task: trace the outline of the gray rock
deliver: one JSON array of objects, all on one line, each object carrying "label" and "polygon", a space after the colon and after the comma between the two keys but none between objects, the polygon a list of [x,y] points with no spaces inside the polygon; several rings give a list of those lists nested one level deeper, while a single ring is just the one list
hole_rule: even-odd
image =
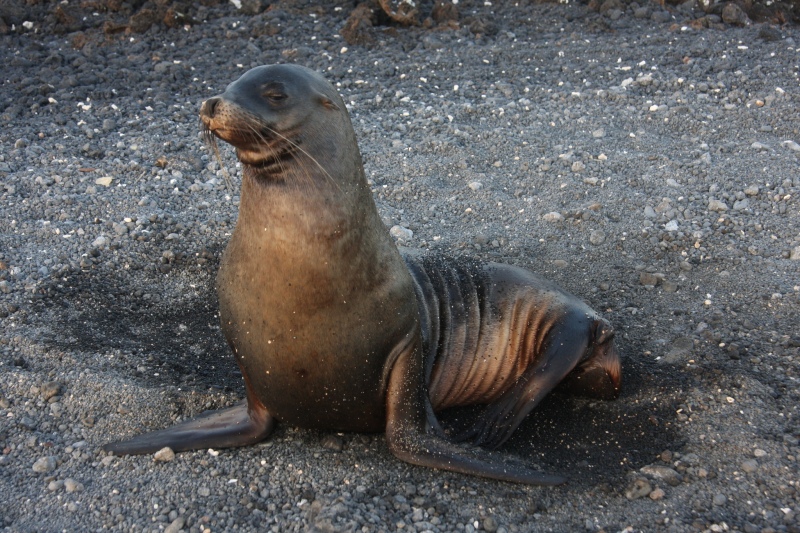
[{"label": "gray rock", "polygon": [[754,459],[748,459],[741,463],[741,468],[744,472],[749,473],[755,472],[759,466],[758,461]]},{"label": "gray rock", "polygon": [[39,458],[35,461],[32,467],[33,471],[37,473],[46,473],[51,472],[55,470],[57,466],[57,461],[56,457],[52,456],[48,456]]},{"label": "gray rock", "polygon": [[640,472],[656,479],[662,480],[671,486],[676,486],[680,484],[682,480],[681,474],[669,467],[660,465],[648,465],[641,468]]}]

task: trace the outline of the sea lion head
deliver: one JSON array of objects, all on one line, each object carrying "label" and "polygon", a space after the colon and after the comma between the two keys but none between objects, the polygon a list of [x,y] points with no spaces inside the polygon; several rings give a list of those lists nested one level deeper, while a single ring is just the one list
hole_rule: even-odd
[{"label": "sea lion head", "polygon": [[611,325],[605,320],[601,318],[594,318],[591,327],[590,342],[581,361],[559,386],[559,390],[573,394],[606,400],[616,399],[620,395],[621,383],[621,366],[619,356],[614,344],[615,333]]},{"label": "sea lion head", "polygon": [[203,102],[200,111],[203,132],[213,145],[215,136],[235,147],[237,156],[244,168],[245,174],[273,183],[307,182],[316,176],[326,180],[333,180],[332,176],[345,177],[363,175],[360,156],[345,104],[335,89],[318,73],[298,65],[285,64],[255,67],[227,86],[224,92]]}]

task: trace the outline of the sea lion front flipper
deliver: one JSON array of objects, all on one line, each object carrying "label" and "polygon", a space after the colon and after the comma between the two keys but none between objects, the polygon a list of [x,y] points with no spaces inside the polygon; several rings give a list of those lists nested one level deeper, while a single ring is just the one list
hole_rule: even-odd
[{"label": "sea lion front flipper", "polygon": [[422,386],[422,366],[418,343],[413,343],[394,360],[390,371],[387,392],[387,414],[386,435],[389,448],[395,456],[404,461],[417,465],[512,482],[534,485],[557,485],[567,482],[565,478],[540,472],[515,465],[510,465],[484,457],[478,458],[465,449],[438,436],[426,432],[425,390]]},{"label": "sea lion front flipper", "polygon": [[176,452],[210,448],[225,448],[245,446],[262,441],[272,433],[275,425],[275,420],[262,405],[256,404],[255,408],[249,408],[247,402],[243,401],[230,408],[205,412],[197,417],[168,428],[140,435],[128,440],[110,443],[103,446],[104,450],[120,455],[133,455],[153,453],[165,447],[169,447]]}]

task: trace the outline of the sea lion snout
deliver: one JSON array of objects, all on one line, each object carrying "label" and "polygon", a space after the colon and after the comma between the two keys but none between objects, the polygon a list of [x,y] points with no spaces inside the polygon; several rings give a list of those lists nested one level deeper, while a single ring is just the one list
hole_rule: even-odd
[{"label": "sea lion snout", "polygon": [[202,102],[200,112],[200,116],[204,123],[208,119],[210,119],[214,117],[218,106],[221,101],[221,97],[216,96],[206,100]]}]

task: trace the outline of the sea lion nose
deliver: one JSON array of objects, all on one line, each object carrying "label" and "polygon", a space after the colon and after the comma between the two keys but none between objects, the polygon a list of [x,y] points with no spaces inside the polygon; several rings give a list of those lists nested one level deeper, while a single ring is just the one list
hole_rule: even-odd
[{"label": "sea lion nose", "polygon": [[216,109],[221,100],[220,96],[207,99],[203,102],[201,106],[200,115],[207,118],[213,118],[215,114]]}]

